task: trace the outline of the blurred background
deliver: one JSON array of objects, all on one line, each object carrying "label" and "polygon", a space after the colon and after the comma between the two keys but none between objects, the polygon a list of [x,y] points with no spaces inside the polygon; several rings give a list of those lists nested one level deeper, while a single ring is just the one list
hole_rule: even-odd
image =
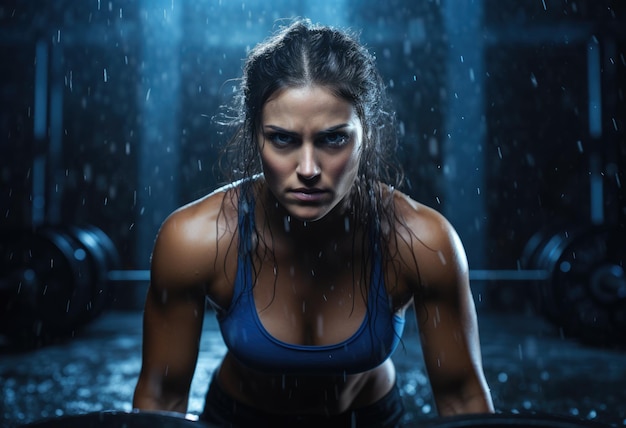
[{"label": "blurred background", "polygon": [[224,182],[216,169],[217,154],[225,139],[212,120],[229,101],[247,51],[291,17],[307,17],[315,22],[353,29],[375,55],[399,115],[402,145],[399,158],[407,174],[406,194],[444,213],[460,234],[469,257],[474,294],[480,314],[507,313],[548,321],[562,336],[610,349],[626,344],[626,281],[623,268],[624,258],[626,127],[626,2],[605,0],[271,0],[100,0],[4,1],[0,7],[0,235],[0,326],[6,346],[42,347],[62,336],[72,336],[107,310],[140,313],[147,284],[150,253],[159,225],[172,210],[211,191]]}]

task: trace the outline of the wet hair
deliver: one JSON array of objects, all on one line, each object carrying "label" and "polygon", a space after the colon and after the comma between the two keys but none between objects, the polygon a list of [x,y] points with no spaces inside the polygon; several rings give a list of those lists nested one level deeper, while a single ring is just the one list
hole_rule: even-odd
[{"label": "wet hair", "polygon": [[[364,243],[354,243],[366,249],[369,241],[382,247],[378,250],[386,263],[394,259],[386,237],[393,237],[397,219],[394,211],[393,190],[402,186],[403,175],[399,162],[394,161],[398,140],[395,112],[391,107],[384,82],[376,66],[376,58],[358,39],[357,34],[327,26],[314,25],[309,20],[297,19],[250,50],[244,64],[243,73],[233,104],[226,114],[226,124],[235,127],[234,134],[226,146],[219,165],[228,182],[240,182],[239,205],[253,195],[254,177],[262,172],[257,136],[262,125],[262,111],[265,104],[276,92],[288,88],[298,88],[315,85],[323,87],[353,105],[363,127],[363,142],[357,176],[349,196],[348,207],[357,227],[362,227]],[[368,257],[361,265],[361,279],[368,275],[372,260]],[[239,248],[240,256],[255,258],[251,253]],[[267,244],[260,250],[257,241],[256,251],[264,251],[273,246]],[[256,260],[265,259],[261,253]]]},{"label": "wet hair", "polygon": [[269,38],[252,49],[246,59],[238,93],[228,115],[228,123],[237,129],[226,147],[220,162],[221,170],[229,182],[249,179],[262,171],[257,136],[261,124],[263,107],[269,98],[279,90],[314,85],[323,86],[353,105],[362,124],[364,140],[356,182],[350,197],[350,205],[364,222],[371,220],[378,221],[390,208],[380,195],[379,183],[385,183],[393,188],[401,187],[403,179],[402,170],[394,158],[398,141],[395,115],[386,92],[385,84],[377,69],[374,56],[359,42],[356,34],[326,26],[314,25],[309,20],[299,19],[282,28]]}]

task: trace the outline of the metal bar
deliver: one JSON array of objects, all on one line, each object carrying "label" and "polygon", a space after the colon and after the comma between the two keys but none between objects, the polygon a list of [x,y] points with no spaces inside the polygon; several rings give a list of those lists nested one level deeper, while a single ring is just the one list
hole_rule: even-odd
[{"label": "metal bar", "polygon": [[112,270],[107,273],[107,279],[110,281],[118,281],[141,282],[150,281],[150,270]]},{"label": "metal bar", "polygon": [[496,281],[500,280],[517,281],[540,280],[546,280],[550,278],[550,272],[546,270],[470,270],[469,274],[470,280]]},{"label": "metal bar", "polygon": [[[550,278],[550,272],[546,270],[470,270],[469,275],[470,280],[493,281],[518,281],[541,280],[546,280]],[[108,272],[107,277],[109,281],[118,281],[141,282],[150,280],[150,270],[113,270]]]}]

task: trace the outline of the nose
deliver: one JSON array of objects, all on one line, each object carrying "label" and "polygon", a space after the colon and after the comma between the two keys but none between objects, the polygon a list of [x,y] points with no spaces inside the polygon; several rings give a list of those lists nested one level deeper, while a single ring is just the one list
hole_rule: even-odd
[{"label": "nose", "polygon": [[321,172],[321,169],[318,162],[316,158],[315,148],[311,145],[305,144],[301,147],[299,155],[298,164],[296,168],[296,172],[298,176],[305,180],[311,180],[319,176]]}]

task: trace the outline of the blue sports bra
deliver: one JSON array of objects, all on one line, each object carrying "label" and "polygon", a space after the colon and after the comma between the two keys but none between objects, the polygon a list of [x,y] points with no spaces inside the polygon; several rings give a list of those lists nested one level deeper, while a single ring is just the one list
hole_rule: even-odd
[{"label": "blue sports bra", "polygon": [[393,352],[399,343],[404,327],[404,318],[396,313],[392,313],[381,270],[381,258],[377,243],[374,247],[374,253],[366,315],[359,329],[349,338],[336,344],[317,346],[292,344],[276,339],[264,327],[259,319],[252,290],[253,278],[250,258],[245,256],[251,251],[251,238],[254,227],[254,200],[249,204],[241,200],[239,210],[239,245],[244,247],[240,248],[232,303],[227,311],[218,313],[217,317],[224,342],[232,355],[243,364],[255,370],[276,374],[341,375],[359,373],[375,368],[386,360]]}]

